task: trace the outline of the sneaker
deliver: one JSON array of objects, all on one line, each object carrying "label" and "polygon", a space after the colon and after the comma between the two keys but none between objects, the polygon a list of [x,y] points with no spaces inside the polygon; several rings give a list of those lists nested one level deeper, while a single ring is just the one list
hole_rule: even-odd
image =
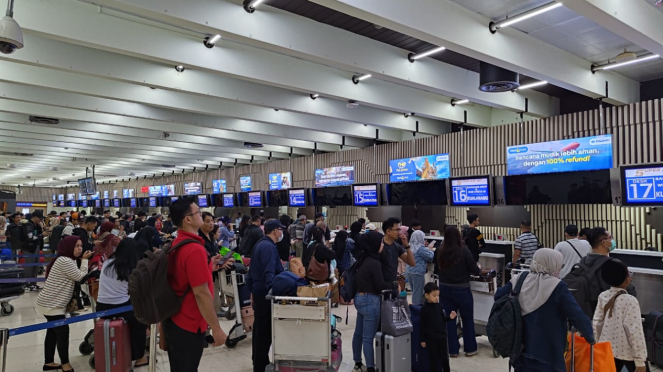
[{"label": "sneaker", "polygon": [[365,366],[361,363],[355,363],[355,366],[353,370],[351,371],[356,372],[367,372],[367,367]]},{"label": "sneaker", "polygon": [[449,357],[452,358],[457,358],[458,356],[458,354],[450,354]]},{"label": "sneaker", "polygon": [[478,355],[478,351],[473,351],[475,352],[469,352],[464,355],[467,357],[472,357]]}]

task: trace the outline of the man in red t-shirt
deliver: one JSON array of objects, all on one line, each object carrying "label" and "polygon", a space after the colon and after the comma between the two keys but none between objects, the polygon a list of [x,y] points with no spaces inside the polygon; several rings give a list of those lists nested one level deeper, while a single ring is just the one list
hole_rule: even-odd
[{"label": "man in red t-shirt", "polygon": [[226,336],[219,324],[212,297],[213,287],[212,272],[218,269],[218,265],[221,255],[217,255],[208,260],[208,254],[203,245],[203,240],[198,234],[198,230],[203,224],[201,213],[193,198],[182,198],[171,204],[170,213],[174,224],[178,226],[178,235],[174,242],[173,246],[184,240],[190,239],[196,241],[180,247],[169,254],[168,267],[169,284],[177,294],[184,297],[180,311],[175,315],[163,323],[171,371],[184,372],[197,372],[205,344],[205,333],[209,325],[211,329],[214,342],[213,346],[222,346],[226,340]]}]

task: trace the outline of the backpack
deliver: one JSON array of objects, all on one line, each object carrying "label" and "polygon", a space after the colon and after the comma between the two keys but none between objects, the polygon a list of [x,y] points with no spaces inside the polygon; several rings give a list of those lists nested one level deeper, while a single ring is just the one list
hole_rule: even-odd
[{"label": "backpack", "polygon": [[511,361],[515,361],[517,357],[521,354],[523,347],[522,341],[523,321],[521,310],[518,298],[523,283],[529,272],[522,272],[518,279],[517,284],[510,294],[502,296],[494,302],[487,323],[486,330],[488,337],[490,343],[498,354],[504,358],[508,357]]},{"label": "backpack", "polygon": [[156,252],[149,251],[145,252],[145,257],[140,260],[128,279],[128,289],[135,316],[140,322],[149,325],[161,322],[173,316],[179,312],[183,300],[190,289],[189,287],[182,296],[178,296],[168,283],[168,254],[186,244],[199,242],[193,239],[186,239],[175,245],[164,247],[162,251]]},{"label": "backpack", "polygon": [[358,265],[359,261],[355,261],[348,269],[343,272],[339,285],[340,289],[339,292],[341,297],[345,303],[349,303],[353,300],[357,293],[356,274],[358,270]]},{"label": "backpack", "polygon": [[563,278],[576,301],[586,315],[592,320],[598,302],[598,298],[603,290],[600,275],[600,270],[603,264],[598,262],[591,267],[587,266],[584,259],[573,267],[572,271]]}]

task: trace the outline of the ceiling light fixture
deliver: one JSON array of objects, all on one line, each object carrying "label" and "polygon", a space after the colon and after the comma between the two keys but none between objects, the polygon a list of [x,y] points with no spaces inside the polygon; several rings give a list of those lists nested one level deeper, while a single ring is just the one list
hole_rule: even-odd
[{"label": "ceiling light fixture", "polygon": [[452,99],[450,103],[451,103],[452,106],[462,105],[470,103],[470,101],[466,99],[456,100],[457,99]]},{"label": "ceiling light fixture", "polygon": [[408,56],[408,60],[412,63],[419,59],[424,58],[443,51],[447,48],[443,47],[437,47],[424,52],[415,54],[416,53],[409,53]]},{"label": "ceiling light fixture", "polygon": [[517,90],[524,90],[533,88],[545,85],[549,84],[548,83],[547,81],[539,81],[537,82],[532,83],[524,85],[523,85],[515,89],[514,91]]},{"label": "ceiling light fixture", "polygon": [[182,72],[186,69],[185,68],[183,65],[179,65],[175,66],[176,71],[181,73]]},{"label": "ceiling light fixture", "polygon": [[407,118],[411,116],[413,116],[416,114],[414,113],[404,113],[404,117]]},{"label": "ceiling light fixture", "polygon": [[359,75],[354,75],[352,78],[353,83],[356,84],[357,84],[361,81],[365,80],[372,77],[372,75],[370,74],[357,74]]},{"label": "ceiling light fixture", "polygon": [[510,18],[508,18],[498,22],[489,22],[489,29],[491,33],[495,34],[499,29],[507,27],[519,22],[536,16],[557,8],[563,6],[562,3],[553,1],[520,14]]},{"label": "ceiling light fixture", "polygon": [[210,49],[214,47],[215,43],[221,39],[221,35],[218,34],[210,38],[209,36],[204,39],[204,44],[207,48],[211,48]]},{"label": "ceiling light fixture", "polygon": [[310,98],[314,100],[319,97],[319,94],[315,93],[317,94],[312,94],[311,93]]},{"label": "ceiling light fixture", "polygon": [[659,55],[655,55],[649,54],[651,55],[647,55],[641,56],[631,60],[622,62],[617,61],[617,62],[608,63],[601,65],[592,65],[591,68],[592,73],[603,70],[608,70],[624,66],[642,62],[654,59],[659,58]]},{"label": "ceiling light fixture", "polygon": [[261,4],[264,0],[244,0],[243,5],[244,10],[248,12],[249,13],[253,13],[257,7],[257,6]]}]

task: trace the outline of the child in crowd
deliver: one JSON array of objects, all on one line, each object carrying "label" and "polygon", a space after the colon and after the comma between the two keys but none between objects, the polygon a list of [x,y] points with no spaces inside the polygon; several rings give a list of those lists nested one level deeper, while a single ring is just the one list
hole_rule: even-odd
[{"label": "child in crowd", "polygon": [[593,320],[594,331],[597,342],[610,342],[615,361],[616,371],[622,371],[623,366],[630,372],[649,372],[649,368],[646,362],[647,352],[641,318],[641,311],[638,300],[633,296],[628,294],[626,288],[631,284],[631,276],[627,266],[620,260],[611,258],[602,265],[601,272],[602,279],[612,287],[600,294]]},{"label": "child in crowd", "polygon": [[440,294],[439,288],[434,282],[429,282],[424,287],[424,296],[426,301],[423,305],[421,312],[420,332],[421,346],[428,350],[430,366],[430,372],[450,372],[450,368],[447,341],[447,328],[445,323],[456,319],[456,312],[452,311],[450,315],[446,316],[442,307],[439,302]]}]

